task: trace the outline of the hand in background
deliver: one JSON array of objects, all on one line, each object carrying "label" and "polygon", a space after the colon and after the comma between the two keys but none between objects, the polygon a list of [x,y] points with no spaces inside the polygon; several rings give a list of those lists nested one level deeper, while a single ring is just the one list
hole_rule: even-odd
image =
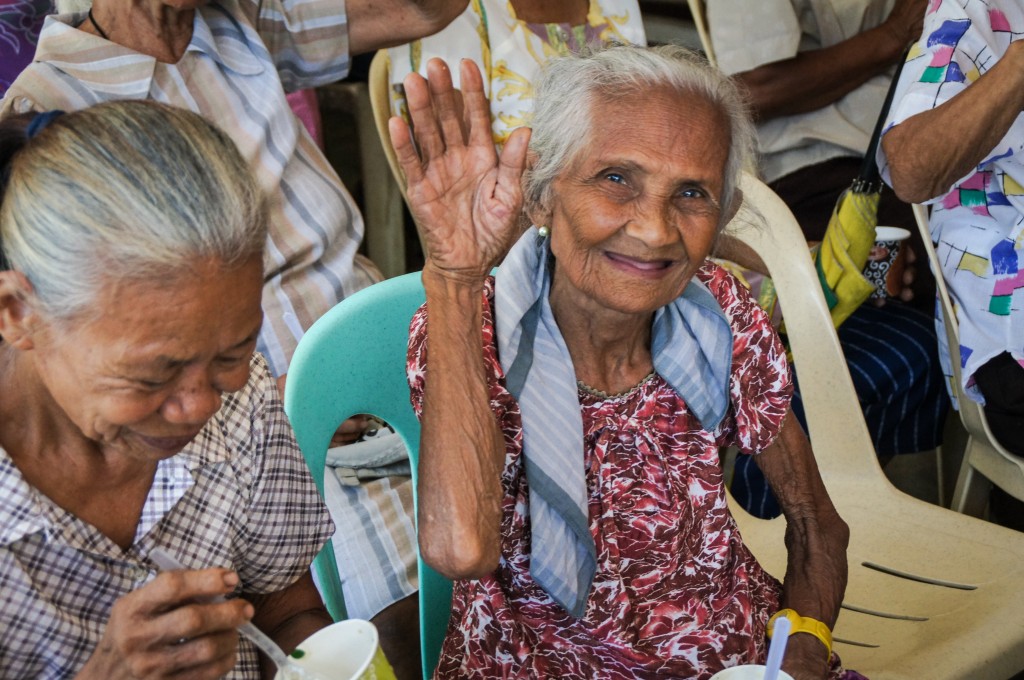
[{"label": "hand in background", "polygon": [[917,40],[921,37],[925,12],[928,4],[928,0],[897,0],[890,15],[883,24],[891,31],[896,39],[905,47]]}]

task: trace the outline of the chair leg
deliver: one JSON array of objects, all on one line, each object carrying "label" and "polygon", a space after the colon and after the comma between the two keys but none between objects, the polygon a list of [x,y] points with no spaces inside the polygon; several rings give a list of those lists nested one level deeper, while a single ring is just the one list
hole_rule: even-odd
[{"label": "chair leg", "polygon": [[984,516],[987,506],[992,484],[982,475],[977,473],[970,464],[972,451],[976,444],[973,438],[969,438],[963,461],[952,500],[952,510],[980,518]]}]

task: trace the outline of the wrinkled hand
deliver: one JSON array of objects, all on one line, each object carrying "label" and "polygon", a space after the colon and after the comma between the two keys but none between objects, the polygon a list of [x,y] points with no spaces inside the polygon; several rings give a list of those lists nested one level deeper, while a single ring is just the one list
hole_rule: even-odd
[{"label": "wrinkled hand", "polygon": [[109,680],[182,677],[202,679],[220,678],[235,666],[238,638],[237,628],[251,619],[254,613],[252,605],[240,599],[209,603],[209,599],[230,593],[239,582],[236,573],[223,569],[173,571],[160,574],[151,582],[117,600],[112,608],[109,620],[99,644],[77,678],[103,678]]},{"label": "wrinkled hand", "polygon": [[908,46],[921,37],[925,12],[928,4],[928,0],[898,0],[885,23],[904,46]]},{"label": "wrinkled hand", "polygon": [[524,128],[514,131],[498,158],[491,135],[489,107],[479,70],[471,60],[462,60],[460,74],[466,121],[461,121],[448,66],[435,57],[427,65],[428,80],[414,73],[406,77],[404,85],[415,137],[402,119],[391,118],[389,130],[398,160],[407,178],[407,195],[412,213],[425,246],[427,266],[449,276],[478,279],[486,275],[504,254],[517,234],[517,220],[522,210],[521,178],[525,167],[529,130]]}]

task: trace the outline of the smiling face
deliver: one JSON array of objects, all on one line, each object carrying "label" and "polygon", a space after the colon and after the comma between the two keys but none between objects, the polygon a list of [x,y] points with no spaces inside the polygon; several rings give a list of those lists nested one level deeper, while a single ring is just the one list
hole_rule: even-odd
[{"label": "smiling face", "polygon": [[220,407],[222,394],[240,390],[249,378],[249,364],[261,323],[262,260],[258,255],[243,265],[225,271],[216,260],[204,262],[186,274],[167,280],[110,283],[102,288],[94,306],[105,311],[98,318],[56,325],[44,323],[33,333],[31,358],[36,372],[60,418],[65,416],[85,437],[100,444],[103,449],[145,460],[165,459],[185,448]]},{"label": "smiling face", "polygon": [[534,217],[537,224],[549,224],[552,251],[556,260],[552,294],[582,311],[608,309],[627,314],[650,313],[678,297],[712,249],[722,214],[721,198],[730,143],[728,126],[719,111],[698,95],[684,97],[666,88],[641,95],[601,100],[591,108],[592,129],[587,145],[554,183],[550,209]]}]

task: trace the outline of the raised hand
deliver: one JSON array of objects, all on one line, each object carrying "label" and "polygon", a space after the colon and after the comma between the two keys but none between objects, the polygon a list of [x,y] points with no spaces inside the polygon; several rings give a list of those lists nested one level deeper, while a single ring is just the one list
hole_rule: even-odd
[{"label": "raised hand", "polygon": [[521,177],[525,166],[529,132],[526,128],[515,130],[498,158],[491,136],[489,107],[479,70],[473,61],[463,59],[460,69],[465,118],[460,115],[448,66],[435,57],[427,65],[428,80],[415,73],[405,77],[404,86],[415,137],[403,119],[391,118],[389,130],[398,160],[407,178],[407,195],[413,215],[425,246],[426,265],[446,275],[477,278],[484,277],[503,255],[517,234],[517,222],[522,209]]}]

